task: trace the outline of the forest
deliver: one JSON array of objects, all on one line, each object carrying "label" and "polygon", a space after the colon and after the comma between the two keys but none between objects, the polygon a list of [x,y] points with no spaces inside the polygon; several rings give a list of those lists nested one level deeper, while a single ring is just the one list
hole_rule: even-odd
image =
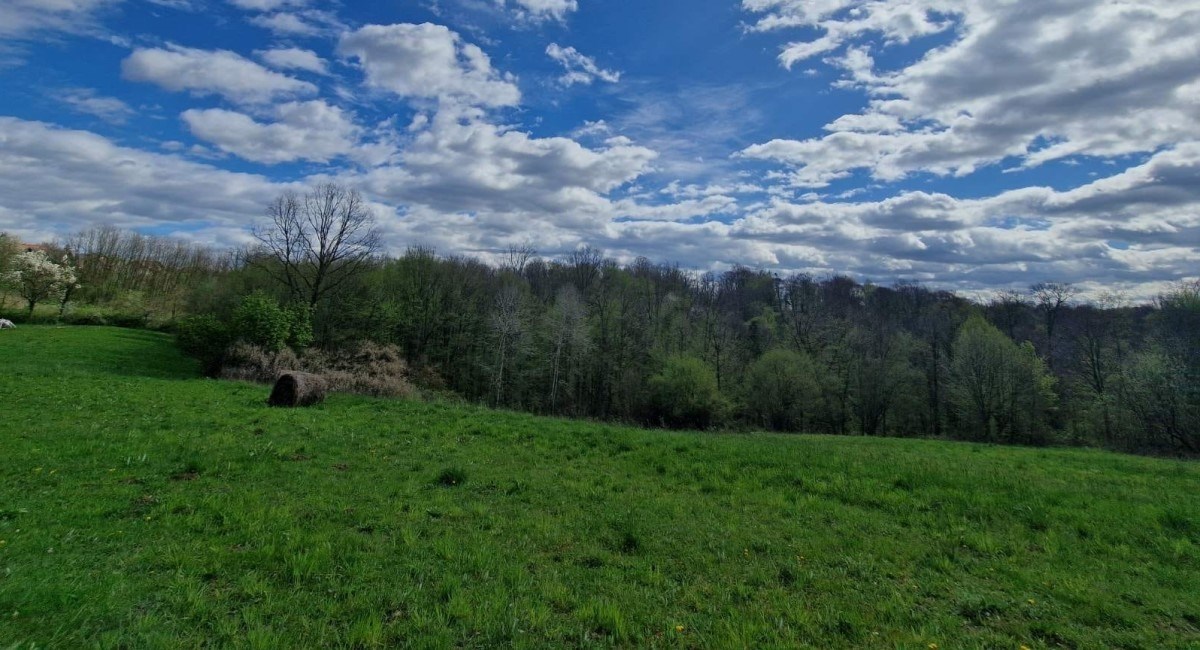
[{"label": "forest", "polygon": [[1024,445],[1087,445],[1139,452],[1196,454],[1200,447],[1200,282],[1181,282],[1148,303],[1134,304],[1114,292],[1085,298],[1073,285],[1038,278],[1024,291],[1002,291],[984,303],[909,281],[878,285],[838,275],[781,274],[743,267],[707,274],[641,258],[622,265],[591,246],[549,259],[528,243],[492,256],[499,264],[413,245],[400,255],[385,254],[372,215],[355,191],[332,185],[276,198],[255,233],[256,245],[227,251],[101,226],[29,250],[14,237],[0,234],[0,313],[16,321],[155,327],[176,332],[185,350],[200,358],[212,375],[251,377],[239,365],[363,357],[363,344],[410,391],[519,411],[666,427],[941,438]]}]

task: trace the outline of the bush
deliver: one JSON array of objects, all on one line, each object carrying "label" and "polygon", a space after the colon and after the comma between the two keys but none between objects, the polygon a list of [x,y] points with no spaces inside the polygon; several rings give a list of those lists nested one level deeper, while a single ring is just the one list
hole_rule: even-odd
[{"label": "bush", "polygon": [[650,420],[668,427],[705,429],[719,423],[728,409],[728,404],[718,389],[715,373],[702,361],[693,357],[677,356],[667,360],[662,371],[650,379]]},{"label": "bush", "polygon": [[306,370],[298,357],[292,350],[285,348],[277,352],[258,346],[243,342],[236,342],[226,352],[223,366],[220,370],[220,376],[225,379],[263,383],[273,383],[284,371],[295,370]]},{"label": "bush", "polygon": [[307,305],[294,304],[286,310],[289,317],[289,332],[286,344],[294,350],[301,350],[309,347],[313,342],[314,338],[312,316],[312,311]]},{"label": "bush", "polygon": [[285,347],[291,335],[293,316],[291,312],[282,308],[275,299],[261,291],[256,291],[243,298],[233,314],[233,330],[235,339],[255,346],[263,347],[272,352],[278,352]]},{"label": "bush", "polygon": [[99,310],[92,308],[80,308],[67,311],[63,318],[64,323],[70,325],[99,326],[109,325],[109,322],[104,313]]},{"label": "bush", "polygon": [[232,339],[229,328],[212,315],[186,317],[176,323],[176,344],[187,354],[200,360],[206,375],[213,376],[219,375],[226,358],[226,353]]},{"label": "bush", "polygon": [[298,370],[322,376],[331,391],[355,393],[383,397],[406,397],[416,393],[408,377],[408,368],[398,347],[370,342],[360,342],[335,351],[309,350],[301,356],[286,348],[278,352],[244,343],[235,344],[228,353],[221,376],[228,379],[272,383],[282,372]]},{"label": "bush", "polygon": [[148,313],[143,312],[139,313],[123,312],[117,312],[109,315],[106,319],[109,325],[126,328],[143,329],[147,327],[149,318]]}]

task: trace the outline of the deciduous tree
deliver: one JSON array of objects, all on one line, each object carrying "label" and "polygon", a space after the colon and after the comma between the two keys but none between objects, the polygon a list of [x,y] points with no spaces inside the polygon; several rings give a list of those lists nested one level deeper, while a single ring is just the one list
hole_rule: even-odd
[{"label": "deciduous tree", "polygon": [[40,302],[52,299],[59,299],[68,289],[76,286],[77,282],[75,271],[67,259],[60,263],[54,263],[44,251],[30,251],[16,255],[10,262],[9,270],[5,277],[6,283],[15,288],[19,296],[27,302],[28,315],[32,316],[35,306]]},{"label": "deciduous tree", "polygon": [[289,191],[280,195],[267,208],[267,223],[254,229],[254,235],[259,242],[261,251],[260,266],[287,287],[292,299],[305,301],[313,310],[323,298],[363,271],[380,250],[381,242],[374,215],[358,191],[333,183],[324,183],[301,196]]}]

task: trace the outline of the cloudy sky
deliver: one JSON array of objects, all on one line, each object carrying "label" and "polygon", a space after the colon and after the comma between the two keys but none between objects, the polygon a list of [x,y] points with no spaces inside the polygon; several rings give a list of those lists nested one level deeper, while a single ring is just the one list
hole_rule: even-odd
[{"label": "cloudy sky", "polygon": [[358,188],[370,199],[394,252],[415,244],[486,257],[527,241],[550,257],[588,243],[623,261],[640,255],[707,271],[739,264],[780,271],[839,272],[879,282],[908,279],[970,292],[1051,280],[1123,288],[1143,297],[1200,269],[1200,0],[381,0],[370,2],[303,0],[0,0],[0,229],[37,241],[102,224],[228,246],[246,242],[249,227],[278,192],[332,179]]}]

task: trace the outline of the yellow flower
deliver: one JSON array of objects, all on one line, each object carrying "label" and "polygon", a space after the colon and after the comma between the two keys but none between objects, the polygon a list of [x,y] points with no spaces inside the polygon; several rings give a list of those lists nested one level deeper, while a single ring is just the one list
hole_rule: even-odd
[{"label": "yellow flower", "polygon": [[929,650],[938,650],[939,647],[937,643],[930,643],[928,646]]},{"label": "yellow flower", "polygon": [[1031,650],[1031,648],[1030,647],[1023,644],[1020,646],[1020,650]]},{"label": "yellow flower", "polygon": [[1032,605],[1036,604],[1036,600],[1031,598],[1032,599],[1028,599],[1028,604]]},{"label": "yellow flower", "polygon": [[677,633],[683,633],[685,629],[683,625],[676,625],[675,629]]}]

